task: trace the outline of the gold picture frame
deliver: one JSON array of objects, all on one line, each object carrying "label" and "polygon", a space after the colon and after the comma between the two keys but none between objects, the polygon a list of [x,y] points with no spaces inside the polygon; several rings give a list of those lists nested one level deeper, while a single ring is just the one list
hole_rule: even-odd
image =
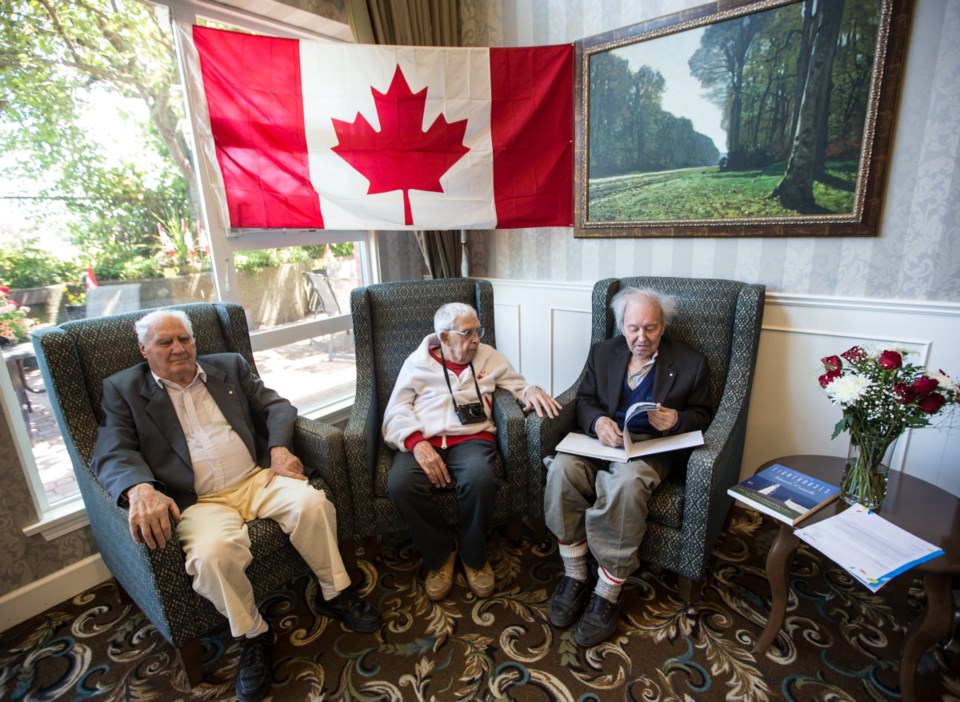
[{"label": "gold picture frame", "polygon": [[913,0],[733,0],[704,5],[577,42],[575,158],[575,237],[580,238],[641,237],[694,237],[877,236]]}]

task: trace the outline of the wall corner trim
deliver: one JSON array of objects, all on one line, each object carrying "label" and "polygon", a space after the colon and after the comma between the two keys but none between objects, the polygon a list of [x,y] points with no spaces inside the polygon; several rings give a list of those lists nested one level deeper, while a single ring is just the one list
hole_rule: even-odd
[{"label": "wall corner trim", "polygon": [[25,621],[68,599],[72,598],[86,590],[110,579],[112,576],[99,554],[95,554],[68,566],[56,572],[0,597],[0,633]]}]

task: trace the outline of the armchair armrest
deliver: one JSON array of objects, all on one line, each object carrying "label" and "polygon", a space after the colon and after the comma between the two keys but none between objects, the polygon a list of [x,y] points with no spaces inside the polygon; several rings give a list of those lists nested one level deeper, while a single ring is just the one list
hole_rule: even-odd
[{"label": "armchair armrest", "polygon": [[[530,456],[545,456],[555,453],[556,446],[568,432],[575,430],[576,424],[576,400],[577,384],[569,388],[556,398],[561,405],[561,409],[559,414],[556,418],[540,417],[533,411],[527,416],[526,429]],[[530,452],[536,448],[537,453]]]},{"label": "armchair armrest", "polygon": [[308,477],[321,477],[333,494],[327,496],[336,506],[338,530],[341,540],[354,534],[354,508],[350,480],[344,447],[343,432],[334,426],[315,420],[297,417],[294,435],[294,452],[301,460],[308,471]]},{"label": "armchair armrest", "polygon": [[499,389],[494,393],[492,411],[497,430],[496,435],[499,451],[502,457],[502,466],[505,485],[501,490],[495,511],[506,512],[515,517],[529,514],[526,455],[525,415],[519,403],[509,391]]},{"label": "armchair armrest", "polygon": [[509,391],[498,389],[494,392],[492,412],[497,429],[497,438],[498,446],[503,456],[507,457],[507,465],[502,466],[506,475],[510,476],[512,472],[522,468],[525,458],[523,454],[525,443],[525,416],[518,402]]},{"label": "armchair armrest", "polygon": [[704,435],[704,445],[693,451],[687,463],[684,503],[683,540],[685,544],[704,544],[704,548],[684,549],[678,572],[694,580],[699,579],[714,542],[726,518],[732,499],[726,493],[727,488],[736,483],[739,478],[743,439],[743,426],[746,413],[740,401],[725,396],[713,420]]},{"label": "armchair armrest", "polygon": [[540,417],[533,411],[527,416],[525,421],[529,494],[528,503],[531,516],[542,516],[544,499],[545,469],[541,458],[555,453],[557,445],[567,433],[576,427],[576,393],[579,386],[579,381],[555,398],[561,405],[560,413],[556,418]]},{"label": "armchair armrest", "polygon": [[[119,506],[83,465],[77,472],[85,507],[103,560],[125,590],[165,638],[178,648],[197,636],[202,630],[197,611],[204,603],[193,591],[190,577],[186,572],[183,553],[176,531],[163,549],[150,550],[146,545],[134,543],[129,531],[128,510]],[[184,599],[184,593],[189,593],[190,597]]]}]

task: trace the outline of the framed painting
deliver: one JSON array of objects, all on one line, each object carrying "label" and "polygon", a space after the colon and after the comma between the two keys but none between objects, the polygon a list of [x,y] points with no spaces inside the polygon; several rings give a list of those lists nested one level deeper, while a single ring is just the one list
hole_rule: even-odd
[{"label": "framed painting", "polygon": [[575,237],[876,236],[880,216],[913,0],[725,0],[578,41],[577,77]]}]

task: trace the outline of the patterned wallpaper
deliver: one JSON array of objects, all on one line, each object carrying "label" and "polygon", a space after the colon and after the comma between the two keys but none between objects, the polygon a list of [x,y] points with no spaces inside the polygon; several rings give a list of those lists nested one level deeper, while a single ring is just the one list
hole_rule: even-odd
[{"label": "patterned wallpaper", "polygon": [[23,534],[22,528],[36,521],[36,514],[4,411],[0,404],[0,597],[98,552],[88,526],[48,542],[40,535],[28,537]]},{"label": "patterned wallpaper", "polygon": [[[766,284],[769,291],[861,298],[960,301],[960,30],[960,3],[953,0],[921,0],[915,8],[891,168],[878,238],[702,239],[645,239],[575,240],[571,228],[476,232],[470,235],[471,274],[512,279],[593,281],[608,276],[653,274],[729,278]],[[569,42],[702,4],[703,0],[463,0],[462,21],[465,45],[537,45]]]}]

